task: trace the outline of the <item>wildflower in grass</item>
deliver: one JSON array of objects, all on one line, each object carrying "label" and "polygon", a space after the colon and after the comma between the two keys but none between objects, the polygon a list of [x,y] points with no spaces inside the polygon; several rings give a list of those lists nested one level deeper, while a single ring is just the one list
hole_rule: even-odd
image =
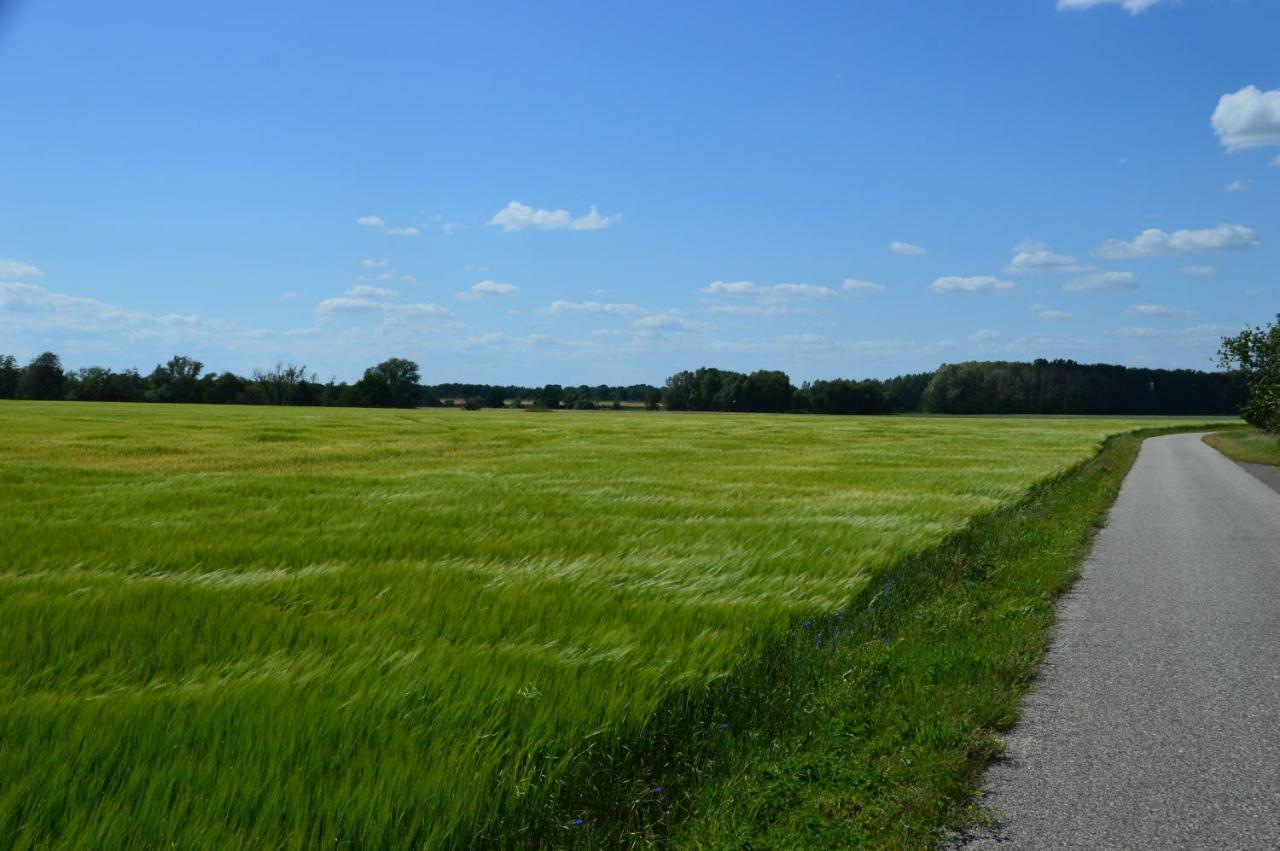
[{"label": "wildflower in grass", "polygon": [[582,826],[585,822],[583,818],[579,817],[574,819],[573,826]]}]

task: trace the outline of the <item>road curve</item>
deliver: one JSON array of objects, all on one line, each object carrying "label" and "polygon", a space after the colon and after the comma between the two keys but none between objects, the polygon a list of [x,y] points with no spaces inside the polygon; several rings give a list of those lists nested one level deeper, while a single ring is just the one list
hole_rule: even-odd
[{"label": "road curve", "polygon": [[965,849],[1280,848],[1280,494],[1191,434],[1154,437],[1145,442],[1076,585],[1060,606],[1060,623],[1037,687],[1024,706],[1023,720],[1007,738],[1007,757],[987,775],[985,804],[997,819],[996,827],[952,844]]}]

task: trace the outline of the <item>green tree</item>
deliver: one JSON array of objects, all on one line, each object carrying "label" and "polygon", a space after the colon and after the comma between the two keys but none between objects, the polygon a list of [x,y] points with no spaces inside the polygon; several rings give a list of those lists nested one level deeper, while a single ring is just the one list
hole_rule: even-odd
[{"label": "green tree", "polygon": [[147,396],[149,401],[187,403],[200,401],[199,394],[198,379],[204,365],[199,361],[182,355],[176,355],[164,365],[158,365],[148,379],[150,386]]},{"label": "green tree", "polygon": [[1234,370],[1242,375],[1249,392],[1249,399],[1241,406],[1240,414],[1248,422],[1261,429],[1272,432],[1280,432],[1280,313],[1275,322],[1264,327],[1247,328],[1234,337],[1224,337],[1219,352],[1219,362],[1225,368]]},{"label": "green tree", "polygon": [[14,398],[17,392],[21,371],[18,367],[16,358],[11,355],[0,355],[0,398]]},{"label": "green tree", "polygon": [[22,372],[19,378],[16,394],[18,398],[46,400],[63,399],[66,378],[59,356],[52,352],[45,352],[32,359]]},{"label": "green tree", "polygon": [[421,393],[419,367],[415,362],[401,358],[392,358],[366,370],[362,378],[355,386],[355,395],[359,404],[375,407],[388,407],[411,408],[416,407]]}]

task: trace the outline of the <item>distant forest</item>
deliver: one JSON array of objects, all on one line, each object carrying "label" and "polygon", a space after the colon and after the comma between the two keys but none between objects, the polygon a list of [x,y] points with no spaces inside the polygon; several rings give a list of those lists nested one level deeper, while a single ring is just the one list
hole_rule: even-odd
[{"label": "distant forest", "polygon": [[833,414],[837,415],[913,413],[974,414],[1020,414],[1213,415],[1236,414],[1249,395],[1239,373],[1148,369],[1060,360],[1025,362],[968,362],[943,365],[933,372],[910,374],[887,379],[832,379],[793,384],[785,372],[770,370],[743,373],[706,367],[674,374],[663,385],[547,385],[539,387],[453,383],[422,385],[418,364],[397,357],[368,368],[358,382],[321,382],[303,366],[281,365],[244,376],[229,372],[205,372],[202,362],[180,354],[145,375],[138,371],[89,367],[67,371],[57,354],[47,351],[21,366],[13,356],[0,355],[0,398],[94,401],[385,407],[415,408],[460,405],[469,409],[523,407],[546,410],[642,407],[654,410]]}]

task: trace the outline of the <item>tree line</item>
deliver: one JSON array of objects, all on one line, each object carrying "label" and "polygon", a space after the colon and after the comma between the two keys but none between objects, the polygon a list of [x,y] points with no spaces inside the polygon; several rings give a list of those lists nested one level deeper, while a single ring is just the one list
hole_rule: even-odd
[{"label": "tree line", "polygon": [[396,357],[367,368],[357,382],[321,382],[303,366],[282,364],[244,376],[231,372],[206,372],[201,361],[179,354],[145,375],[136,370],[115,371],[99,366],[67,371],[56,353],[44,352],[21,366],[13,356],[0,355],[0,398],[96,401],[347,406],[415,408],[462,404],[467,408],[529,407],[535,409],[590,409],[642,404],[647,409],[848,415],[909,413],[980,414],[1112,414],[1121,415],[1234,414],[1242,408],[1260,411],[1255,419],[1280,424],[1280,403],[1240,365],[1263,362],[1257,352],[1276,350],[1266,368],[1275,374],[1280,356],[1280,321],[1273,330],[1258,329],[1224,341],[1223,365],[1236,367],[1228,372],[1146,369],[1042,359],[1031,362],[968,362],[942,365],[937,370],[885,379],[829,379],[793,384],[786,372],[768,369],[745,373],[708,367],[675,373],[660,388],[650,385],[545,385],[541,387],[452,383],[422,386],[418,364]]},{"label": "tree line", "polygon": [[244,376],[231,372],[206,372],[201,361],[179,354],[145,375],[135,369],[117,371],[97,366],[66,370],[58,354],[46,351],[21,366],[13,355],[0,355],[0,398],[50,400],[224,404],[305,405],[408,408],[449,406],[459,402],[471,409],[487,407],[577,408],[621,407],[623,403],[640,403],[656,409],[661,401],[660,389],[651,385],[597,386],[562,386],[555,383],[539,387],[451,383],[422,386],[419,366],[413,361],[393,357],[367,369],[360,380],[350,384],[333,380],[323,383],[303,365],[282,364]]}]

